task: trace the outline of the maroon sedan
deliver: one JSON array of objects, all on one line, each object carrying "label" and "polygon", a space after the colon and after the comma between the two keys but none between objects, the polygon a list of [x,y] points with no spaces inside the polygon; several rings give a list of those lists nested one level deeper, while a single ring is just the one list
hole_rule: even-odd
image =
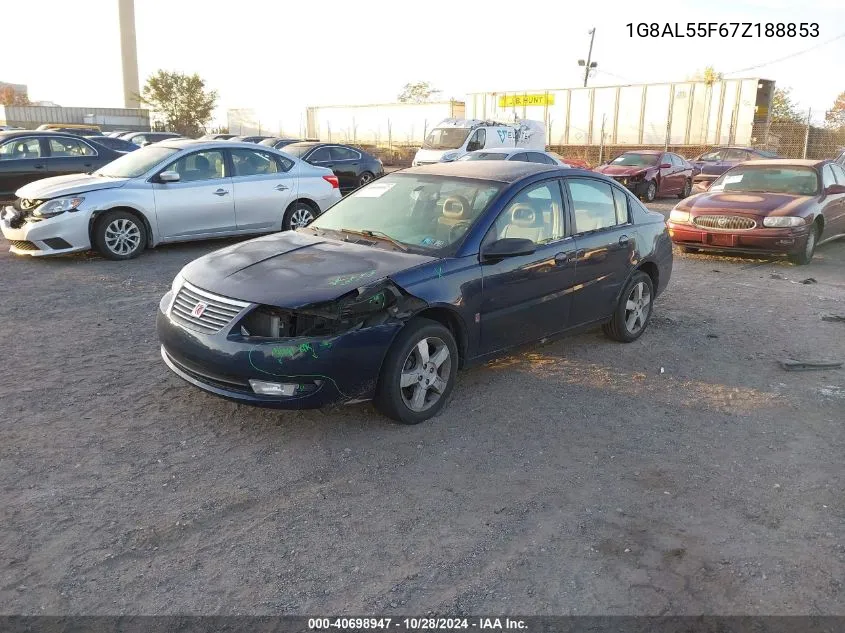
[{"label": "maroon sedan", "polygon": [[732,168],[717,179],[706,192],[694,195],[679,203],[671,212],[668,227],[672,241],[685,251],[700,250],[730,251],[744,253],[787,256],[795,264],[808,264],[818,244],[845,235],[845,170],[832,161],[796,160],[780,159],[750,161]]},{"label": "maroon sedan", "polygon": [[691,190],[693,166],[683,158],[673,153],[654,150],[626,151],[608,163],[600,166],[593,170],[613,178],[646,201],[652,201],[657,197],[675,195],[682,198],[689,196]]},{"label": "maroon sedan", "polygon": [[707,190],[718,177],[730,168],[747,161],[754,160],[778,158],[777,154],[764,150],[747,147],[719,147],[700,155],[690,161],[694,169],[692,193],[699,193]]}]

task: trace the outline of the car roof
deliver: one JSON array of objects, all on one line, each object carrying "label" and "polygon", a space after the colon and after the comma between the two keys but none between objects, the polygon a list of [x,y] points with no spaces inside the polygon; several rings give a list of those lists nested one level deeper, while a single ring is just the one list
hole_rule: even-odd
[{"label": "car roof", "polygon": [[[546,171],[564,171],[560,165],[550,165],[517,161],[455,161],[457,162],[439,163],[406,169],[402,173],[460,177],[509,183],[517,181],[526,176]],[[570,169],[566,169],[567,176],[574,172]]]},{"label": "car roof", "polygon": [[826,159],[782,159],[764,159],[747,161],[738,166],[746,166],[750,165],[755,166],[784,166],[805,167],[809,167],[813,168],[818,167],[830,161]]},{"label": "car roof", "polygon": [[48,136],[75,137],[86,136],[79,133],[66,132],[55,130],[11,130],[9,131],[0,131],[0,140],[6,140],[18,137],[33,136]]},{"label": "car roof", "polygon": [[495,148],[476,150],[468,154],[508,154],[525,152],[546,153],[545,151],[541,150],[519,147],[499,147]]},{"label": "car roof", "polygon": [[664,150],[660,150],[648,149],[639,150],[633,149],[635,150],[628,150],[619,154],[621,155],[630,153],[635,154],[651,154],[655,155],[664,153]]},{"label": "car roof", "polygon": [[[174,139],[167,139],[157,142],[155,145],[159,147],[165,147],[179,150],[201,148],[220,149],[243,148],[254,150],[258,149],[255,143],[218,139],[190,139],[176,138]],[[271,147],[263,146],[262,151],[268,150],[273,151],[278,151]]]}]

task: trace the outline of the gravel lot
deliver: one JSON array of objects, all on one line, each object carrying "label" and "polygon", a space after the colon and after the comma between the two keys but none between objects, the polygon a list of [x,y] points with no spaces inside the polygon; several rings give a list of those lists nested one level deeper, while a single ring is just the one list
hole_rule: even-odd
[{"label": "gravel lot", "polygon": [[[415,613],[437,612],[551,614],[845,614],[845,468],[845,370],[790,373],[776,363],[783,357],[845,359],[845,323],[822,321],[823,314],[845,315],[845,242],[822,246],[810,267],[751,259],[677,254],[672,283],[658,303],[650,331],[630,346],[610,342],[597,331],[517,353],[461,374],[450,405],[437,419],[412,428],[395,425],[364,404],[310,412],[280,412],[243,407],[205,394],[172,376],[160,359],[153,323],[158,302],[181,265],[223,244],[206,243],[160,248],[130,262],[110,262],[93,255],[46,260],[12,257],[0,239],[0,324],[6,355],[0,385],[0,613],[52,614]],[[672,201],[652,205],[668,213]]]}]

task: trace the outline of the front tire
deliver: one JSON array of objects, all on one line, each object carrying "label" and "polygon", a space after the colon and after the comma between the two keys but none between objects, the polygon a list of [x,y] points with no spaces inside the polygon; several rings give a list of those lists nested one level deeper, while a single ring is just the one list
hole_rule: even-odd
[{"label": "front tire", "polygon": [[789,256],[789,260],[796,265],[807,265],[812,261],[820,232],[818,223],[814,223],[810,230],[804,247],[800,253]]},{"label": "front tire", "polygon": [[147,245],[147,233],[144,223],[134,214],[124,211],[112,211],[104,214],[96,222],[93,235],[94,248],[107,259],[116,260],[126,260],[138,257]]},{"label": "front tire", "polygon": [[294,230],[298,228],[302,228],[315,219],[316,214],[313,208],[308,204],[301,202],[295,202],[289,207],[284,216],[282,226],[282,231],[290,230]]},{"label": "front tire", "polygon": [[651,318],[654,296],[655,295],[652,281],[649,275],[639,270],[632,277],[621,294],[619,302],[612,317],[603,327],[604,334],[617,341],[629,343],[639,338],[646,329]]},{"label": "front tire", "polygon": [[647,202],[652,202],[655,200],[657,192],[657,186],[655,181],[651,179],[647,184],[644,192],[642,198]]},{"label": "front tire", "polygon": [[454,386],[458,365],[458,352],[455,340],[449,329],[434,320],[415,318],[406,324],[392,345],[383,364],[374,399],[375,406],[385,415],[402,424],[417,424],[436,416],[445,405]]}]

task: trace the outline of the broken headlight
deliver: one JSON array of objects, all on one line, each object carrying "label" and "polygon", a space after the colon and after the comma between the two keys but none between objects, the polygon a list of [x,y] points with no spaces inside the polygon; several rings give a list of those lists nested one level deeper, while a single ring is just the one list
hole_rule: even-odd
[{"label": "broken headlight", "polygon": [[50,218],[65,212],[66,211],[75,211],[84,200],[84,197],[67,197],[65,198],[59,198],[46,202],[37,208],[32,213],[34,217],[43,218]]},{"label": "broken headlight", "polygon": [[259,306],[244,317],[234,331],[246,336],[273,338],[330,336],[357,329],[379,325],[396,318],[405,318],[425,305],[422,301],[405,293],[388,280],[369,287],[354,290],[332,301],[313,304],[294,310],[290,310],[269,306]]}]

